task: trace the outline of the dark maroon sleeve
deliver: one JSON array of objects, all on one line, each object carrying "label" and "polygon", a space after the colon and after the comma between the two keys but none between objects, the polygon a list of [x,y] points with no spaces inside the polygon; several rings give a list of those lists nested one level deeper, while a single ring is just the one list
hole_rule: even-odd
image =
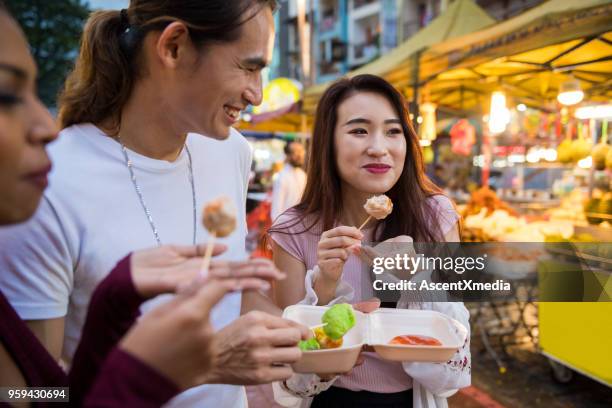
[{"label": "dark maroon sleeve", "polygon": [[[162,375],[130,354],[116,347],[110,354],[102,367],[96,380],[86,398],[83,406],[89,408],[142,407],[140,408],[159,407],[179,393],[178,387]],[[73,404],[72,389],[71,390],[71,404]]]},{"label": "dark maroon sleeve", "polygon": [[75,406],[79,406],[96,378],[103,363],[110,352],[133,324],[140,314],[139,307],[145,300],[137,292],[132,281],[130,266],[130,254],[122,259],[103,281],[98,285],[93,294],[90,303],[86,320],[79,345],[74,356],[69,376],[70,384],[70,400]]}]

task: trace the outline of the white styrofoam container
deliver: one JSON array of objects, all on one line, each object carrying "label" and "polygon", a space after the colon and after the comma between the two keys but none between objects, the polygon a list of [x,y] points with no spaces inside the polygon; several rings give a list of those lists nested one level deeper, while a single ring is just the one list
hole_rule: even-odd
[{"label": "white styrofoam container", "polygon": [[[341,348],[310,351],[304,351],[301,359],[293,365],[294,371],[301,373],[344,373],[354,367],[363,345],[371,345],[382,358],[393,361],[447,362],[465,342],[468,330],[459,322],[439,312],[427,310],[395,309],[382,308],[368,314],[355,311],[356,324],[344,337],[344,341]],[[321,323],[321,317],[329,307],[325,306],[291,305],[284,310],[283,317],[308,326],[313,326]],[[389,341],[397,335],[428,335],[439,340],[443,346],[405,345],[388,345]]]}]

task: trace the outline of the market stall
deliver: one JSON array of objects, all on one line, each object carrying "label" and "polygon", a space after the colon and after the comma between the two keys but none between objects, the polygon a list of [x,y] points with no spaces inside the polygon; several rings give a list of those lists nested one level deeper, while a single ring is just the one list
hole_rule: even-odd
[{"label": "market stall", "polygon": [[[463,240],[481,242],[595,242],[605,245],[612,241],[612,194],[611,190],[612,157],[608,127],[612,114],[612,4],[606,0],[547,1],[517,16],[497,24],[471,0],[456,0],[429,25],[393,51],[349,74],[371,73],[385,77],[411,101],[411,117],[421,140],[427,162],[445,169],[451,180],[442,180],[447,193],[466,205],[459,209],[464,217]],[[483,305],[495,315],[488,321],[476,312],[476,329],[480,328],[486,343],[495,319],[511,333],[522,327],[550,358],[592,376],[603,383],[610,384],[610,351],[602,349],[609,341],[609,332],[600,327],[612,327],[609,303],[533,303],[546,287],[537,285],[525,298],[512,300],[515,311],[508,326],[493,304]],[[539,252],[521,253],[498,254],[502,261],[524,265],[509,270],[521,272],[527,286],[556,264],[539,263]],[[302,110],[311,116],[327,83],[305,89]],[[584,279],[608,278],[611,270],[599,259],[602,271],[584,275]],[[588,336],[566,336],[574,345],[557,339],[568,330],[587,332]],[[579,314],[565,311],[571,305],[590,314],[590,318],[578,321]],[[467,183],[456,183],[464,168],[470,169]],[[608,363],[595,362],[594,355],[600,355]],[[546,253],[547,257],[556,260],[563,255]],[[611,296],[605,283],[602,297]],[[529,321],[524,317],[528,310],[534,314]],[[576,348],[590,351],[577,353]]]},{"label": "market stall", "polygon": [[[586,242],[596,242],[595,253],[566,254],[550,253],[547,260],[532,263],[532,269],[514,281],[531,278],[539,284],[526,298],[511,302],[512,313],[504,315],[494,303],[480,307],[475,315],[485,345],[503,370],[505,366],[491,345],[490,336],[500,336],[503,348],[511,343],[507,335],[519,329],[550,359],[556,380],[569,380],[573,369],[610,386],[612,374],[608,327],[612,326],[609,304],[612,270],[609,253],[604,251],[612,240],[610,178],[612,166],[608,165],[611,88],[612,48],[609,16],[612,8],[609,2],[587,2],[548,2],[506,22],[471,35],[431,47],[421,60],[421,69],[429,75],[419,79],[427,89],[428,101],[436,104],[439,110],[461,117],[480,119],[484,125],[480,150],[474,154],[474,165],[486,170],[487,176],[484,180],[496,190],[482,189],[473,193],[465,210],[465,239],[478,241],[527,242],[572,241],[578,248]],[[561,274],[577,277],[574,284],[586,289],[592,282],[602,290],[588,302],[531,302],[536,298],[546,298],[552,289],[547,286],[551,274]],[[525,254],[506,254],[507,261],[526,264]],[[493,314],[482,321],[484,309]],[[596,262],[596,266],[584,267],[586,261]],[[409,96],[411,87],[405,86]]]}]

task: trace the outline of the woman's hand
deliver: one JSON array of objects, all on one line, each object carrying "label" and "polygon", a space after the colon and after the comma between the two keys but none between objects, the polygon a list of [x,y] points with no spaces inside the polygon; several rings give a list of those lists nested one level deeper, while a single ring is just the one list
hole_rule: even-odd
[{"label": "woman's hand", "polygon": [[[373,247],[365,246],[365,245],[359,248],[353,248],[352,252],[358,256],[362,261],[373,267],[375,258],[395,258],[398,254],[402,256],[405,254],[409,257],[416,257],[417,255],[415,250],[414,250],[412,237],[405,235],[402,235],[386,240]],[[389,270],[385,270],[386,273],[391,273],[404,279],[411,279],[410,271],[402,270],[403,271]]]},{"label": "woman's hand", "polygon": [[354,247],[360,247],[363,235],[356,227],[341,226],[324,232],[321,236],[317,249],[318,265],[319,271],[314,280],[314,290],[317,295],[319,305],[324,305],[329,303],[335,296],[336,288],[341,277],[344,265],[350,254],[350,249]]},{"label": "woman's hand", "polygon": [[405,235],[400,235],[386,240],[373,247],[367,246],[363,246],[359,248],[351,248],[351,251],[355,254],[360,257],[361,260],[372,266],[375,258],[386,257],[395,257],[395,255],[399,254],[403,255],[408,248],[408,255],[412,256],[416,254],[412,245],[413,241],[412,237]]},{"label": "woman's hand", "polygon": [[[194,284],[167,303],[156,308],[142,317],[139,321],[126,335],[120,343],[119,347],[138,358],[146,364],[164,375],[182,389],[186,389],[201,384],[209,382],[224,362],[219,356],[219,348],[224,346],[228,350],[226,354],[240,359],[244,357],[239,351],[232,348],[236,339],[227,339],[223,335],[215,334],[209,321],[210,311],[223,297],[226,293],[236,290],[257,289],[261,282],[258,278],[216,278],[198,285]],[[301,332],[297,328],[289,332],[281,332],[277,341],[283,344],[298,342]],[[276,360],[292,362],[300,356],[298,347],[294,344],[297,353],[290,349],[287,356]],[[250,336],[250,330],[258,327],[256,325],[242,324],[242,336]],[[260,377],[267,380],[271,377],[265,372]],[[227,382],[227,378],[219,377],[220,382]],[[254,348],[249,352],[256,352],[260,349]]]},{"label": "woman's hand", "polygon": [[[205,251],[206,243],[195,246],[180,246],[168,245],[134,252],[131,257],[131,269],[132,279],[137,292],[145,298],[151,298],[160,294],[177,292],[183,288],[197,282],[201,283],[207,280],[218,278],[261,278],[252,286],[265,291],[270,287],[264,280],[273,280],[285,278],[285,274],[279,272],[269,260],[258,259],[236,262],[212,260],[209,268],[208,275],[200,280],[200,271],[202,263],[202,256]],[[228,248],[222,244],[215,244],[213,250],[213,257],[222,253]]]},{"label": "woman's hand", "polygon": [[320,274],[319,278],[334,285],[338,282],[341,276],[344,265],[350,254],[349,248],[360,247],[363,234],[357,228],[348,226],[339,226],[323,233],[318,244],[317,252]]}]

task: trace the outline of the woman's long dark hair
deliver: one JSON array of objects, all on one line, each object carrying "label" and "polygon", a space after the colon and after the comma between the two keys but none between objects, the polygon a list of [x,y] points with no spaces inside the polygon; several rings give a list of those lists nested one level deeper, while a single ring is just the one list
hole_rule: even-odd
[{"label": "woman's long dark hair", "polygon": [[379,77],[367,74],[338,80],[325,91],[317,107],[308,165],[306,187],[300,203],[288,211],[297,212],[297,220],[291,220],[272,227],[269,232],[286,232],[286,229],[301,223],[305,226],[304,232],[309,231],[320,222],[324,231],[334,227],[334,223],[338,220],[343,206],[341,190],[341,179],[337,168],[334,142],[338,108],[341,103],[354,94],[362,92],[372,92],[383,96],[390,102],[400,119],[407,146],[403,170],[397,182],[386,194],[394,202],[393,212],[382,222],[377,225],[374,234],[375,239],[381,241],[400,235],[409,235],[417,242],[435,242],[443,239],[435,208],[428,204],[427,198],[442,193],[425,174],[421,150],[417,136],[409,120],[405,99],[391,84]]}]

